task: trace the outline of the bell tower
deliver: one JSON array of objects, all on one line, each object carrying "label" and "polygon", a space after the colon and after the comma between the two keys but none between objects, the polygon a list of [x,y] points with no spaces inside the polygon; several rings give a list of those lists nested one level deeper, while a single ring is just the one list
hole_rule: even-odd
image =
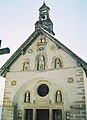
[{"label": "bell tower", "polygon": [[47,5],[46,7],[45,1],[41,7],[40,6],[39,13],[39,19],[35,24],[35,29],[37,29],[41,27],[43,28],[53,35],[55,35],[55,33],[53,31],[53,24],[51,20],[50,19],[49,11],[50,9]]}]

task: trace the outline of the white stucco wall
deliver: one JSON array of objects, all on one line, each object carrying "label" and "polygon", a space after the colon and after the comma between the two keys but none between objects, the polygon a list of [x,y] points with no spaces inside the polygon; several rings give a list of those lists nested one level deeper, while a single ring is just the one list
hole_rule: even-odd
[{"label": "white stucco wall", "polygon": [[[38,37],[33,44],[26,49],[25,54],[21,54],[11,66],[9,71],[6,76],[5,88],[4,101],[4,105],[11,106],[17,103],[18,105],[18,109],[23,109],[23,106],[26,107],[24,103],[24,95],[26,91],[30,91],[31,97],[31,104],[33,104],[34,100],[38,103],[38,101],[43,103],[50,100],[55,107],[55,94],[57,90],[61,90],[62,91],[63,103],[64,110],[70,110],[70,106],[74,104],[75,102],[83,100],[85,95],[84,94],[84,83],[87,84],[87,80],[83,69],[81,66],[78,66],[76,61],[63,50],[60,48],[59,50],[56,45],[56,44],[44,36],[43,36],[42,35]],[[38,86],[41,84],[47,84],[49,87],[49,94],[42,99],[38,94],[37,92]],[[41,70],[37,70],[37,64],[36,57],[41,54],[44,55],[45,55],[45,70],[39,71]],[[54,69],[54,58],[59,58],[61,59],[62,67],[58,69]],[[27,71],[23,71],[23,63],[27,60],[29,60],[29,70]],[[37,45],[38,41],[43,37],[46,39],[47,44],[43,44],[39,46]],[[41,47],[45,47],[43,51],[39,51],[40,46]],[[33,52],[28,52],[31,51]],[[71,77],[71,82],[70,80]]]}]

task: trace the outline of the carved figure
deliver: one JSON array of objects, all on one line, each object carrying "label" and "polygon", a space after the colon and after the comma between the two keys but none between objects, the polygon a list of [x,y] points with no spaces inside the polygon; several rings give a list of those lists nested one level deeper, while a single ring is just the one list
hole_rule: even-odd
[{"label": "carved figure", "polygon": [[23,71],[28,71],[29,69],[29,61],[25,61],[23,64]]},{"label": "carved figure", "polygon": [[31,93],[27,92],[26,91],[24,101],[25,103],[29,103],[30,101],[30,94]]},{"label": "carved figure", "polygon": [[45,58],[42,54],[41,56],[39,56],[38,60],[37,69],[40,70],[45,70]]},{"label": "carved figure", "polygon": [[56,58],[55,61],[55,67],[56,69],[61,68],[61,62],[60,58]]},{"label": "carved figure", "polygon": [[56,93],[56,102],[58,103],[62,102],[62,98],[61,91],[59,89]]}]

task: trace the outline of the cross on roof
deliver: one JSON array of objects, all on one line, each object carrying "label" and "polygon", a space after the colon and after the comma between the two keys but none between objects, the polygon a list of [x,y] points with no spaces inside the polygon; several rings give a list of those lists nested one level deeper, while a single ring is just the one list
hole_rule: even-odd
[{"label": "cross on roof", "polygon": [[[10,53],[10,49],[7,47],[8,48],[4,48],[0,49],[0,55],[1,55],[5,54]],[[0,48],[1,46],[1,39],[0,41]]]}]

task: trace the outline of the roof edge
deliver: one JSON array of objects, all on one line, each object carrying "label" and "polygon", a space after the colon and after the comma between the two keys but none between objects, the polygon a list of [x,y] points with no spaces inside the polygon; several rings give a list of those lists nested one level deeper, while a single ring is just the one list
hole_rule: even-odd
[{"label": "roof edge", "polygon": [[9,71],[9,67],[15,59],[17,59],[19,55],[20,57],[21,53],[26,46],[30,43],[31,43],[34,38],[38,33],[39,36],[40,30],[35,31],[37,30],[35,30],[25,42],[19,47],[7,61],[8,62],[4,62],[6,63],[0,68],[0,76],[5,77],[5,74]]},{"label": "roof edge", "polygon": [[73,52],[58,40],[55,38],[54,37],[54,36],[44,29],[40,27],[39,29],[34,31],[28,39],[19,47],[16,51],[7,61],[1,68],[0,71],[0,75],[3,77],[5,77],[6,73],[9,71],[9,67],[15,59],[17,59],[23,49],[29,44],[31,45],[32,44],[32,40],[33,42],[35,38],[38,37],[39,34],[41,33],[45,34],[48,38],[54,42],[56,42],[54,43],[58,46],[56,47],[60,47],[68,54],[79,63],[80,63],[80,64],[83,68],[86,74],[86,78],[87,76],[87,63],[79,57]]}]

